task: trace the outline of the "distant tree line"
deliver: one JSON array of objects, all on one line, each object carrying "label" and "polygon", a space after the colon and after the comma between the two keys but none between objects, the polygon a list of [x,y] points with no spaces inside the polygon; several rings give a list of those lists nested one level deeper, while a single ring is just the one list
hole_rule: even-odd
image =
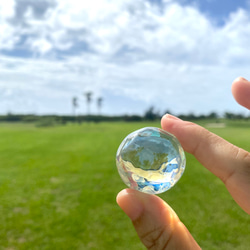
[{"label": "distant tree line", "polygon": [[[205,115],[204,114],[198,115],[193,114],[195,113],[183,114],[177,114],[179,115],[173,114],[175,115],[181,119],[190,121],[199,120],[213,119],[214,120],[221,118],[232,120],[250,120],[250,113],[249,116],[245,116],[242,114],[237,114],[229,112],[225,112],[222,117],[215,112],[210,112],[209,114]],[[145,121],[146,120],[154,120],[161,119],[162,116],[167,113],[170,114],[172,114],[172,112],[168,110],[167,110],[162,114],[159,112],[155,111],[154,107],[152,105],[145,113],[143,117]]]},{"label": "distant tree line", "polygon": [[[163,115],[159,112],[155,111],[154,107],[150,107],[145,111],[144,115],[126,115],[116,116],[94,115],[89,114],[85,115],[80,115],[76,116],[75,114],[71,115],[45,115],[23,114],[12,114],[10,113],[6,115],[0,115],[0,122],[17,122],[34,123],[38,126],[48,126],[59,125],[59,124],[63,125],[69,123],[95,122],[102,122],[123,121],[132,122],[149,121],[153,121],[160,120],[162,116],[166,113],[172,114],[167,110]],[[197,120],[203,120],[207,119],[214,120],[222,118],[233,120],[250,120],[250,116],[245,116],[241,114],[236,114],[228,112],[225,112],[224,116],[220,117],[216,112],[212,112],[207,115],[196,115],[192,113],[188,114],[184,114],[176,115],[180,118],[184,120],[194,121]]]}]

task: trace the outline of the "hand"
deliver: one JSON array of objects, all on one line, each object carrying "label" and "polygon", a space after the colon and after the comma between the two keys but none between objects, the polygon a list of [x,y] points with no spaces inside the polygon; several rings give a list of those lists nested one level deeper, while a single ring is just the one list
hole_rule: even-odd
[{"label": "hand", "polygon": [[[171,115],[166,115],[162,118],[161,125],[164,130],[168,131],[176,136],[182,145],[185,151],[193,154],[200,163],[223,181],[226,187],[234,199],[244,211],[250,214],[250,153],[231,144],[218,136],[195,124],[190,122],[183,121]],[[127,189],[120,192],[117,197],[117,202],[119,205],[130,218],[143,244],[149,249],[200,249],[200,248],[187,229],[181,222],[175,212],[161,199],[157,196],[138,192],[138,191]],[[232,85],[232,93],[238,103],[250,110],[250,82],[242,78],[237,78]]]}]

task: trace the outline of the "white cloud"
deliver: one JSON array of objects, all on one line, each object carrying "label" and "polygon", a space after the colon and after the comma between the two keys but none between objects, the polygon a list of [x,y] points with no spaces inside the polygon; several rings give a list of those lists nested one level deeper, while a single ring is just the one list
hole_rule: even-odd
[{"label": "white cloud", "polygon": [[8,19],[13,17],[15,13],[14,9],[15,7],[15,1],[13,0],[11,0],[6,2],[2,1],[0,3],[0,49],[9,49],[13,48],[14,44],[18,41],[17,37],[15,35],[15,28],[7,22]]},{"label": "white cloud", "polygon": [[[33,92],[37,99],[33,101],[38,106],[45,97],[51,100],[55,99],[62,103],[72,96],[90,89],[98,95],[107,91],[116,95],[123,95],[128,99],[135,100],[143,105],[139,110],[146,110],[145,105],[155,104],[159,109],[170,109],[176,112],[196,111],[200,113],[218,109],[222,111],[230,107],[235,110],[230,93],[230,85],[233,79],[239,75],[250,77],[248,68],[250,55],[249,47],[250,22],[249,13],[241,9],[231,14],[224,26],[218,27],[194,6],[182,6],[174,1],[164,1],[162,9],[143,0],[134,1],[130,0],[109,1],[105,0],[81,1],[58,0],[51,6],[47,0],[42,13],[28,1],[23,0],[26,4],[19,14],[15,7],[15,1],[6,1],[5,5],[0,5],[0,24],[0,49],[10,49],[21,48],[27,52],[33,54],[33,58],[21,58],[1,56],[0,61],[0,88],[8,93],[8,97],[17,95],[18,90],[25,92],[32,96]],[[119,103],[107,112],[118,113]],[[36,3],[42,4],[43,0]],[[23,94],[25,99],[28,95]]]},{"label": "white cloud", "polygon": [[1,20],[5,20],[4,19],[13,17],[15,12],[14,10],[15,6],[15,2],[14,0],[10,0],[6,2],[2,1],[0,3],[0,16]]}]

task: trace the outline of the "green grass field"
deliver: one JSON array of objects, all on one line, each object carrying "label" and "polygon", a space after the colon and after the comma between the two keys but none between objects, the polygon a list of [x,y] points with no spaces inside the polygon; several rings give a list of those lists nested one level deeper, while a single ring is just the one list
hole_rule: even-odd
[{"label": "green grass field", "polygon": [[[116,204],[115,199],[118,192],[125,187],[118,174],[115,164],[115,154],[120,143],[126,135],[136,129],[147,126],[159,126],[159,123],[104,123],[94,124],[90,123],[81,125],[73,124],[59,127],[39,128],[29,124],[0,124],[0,249],[12,250],[17,249],[99,249],[128,249],[132,250],[145,249],[139,241],[130,221]],[[172,206],[194,236],[203,249],[237,249],[248,250],[250,245],[250,216],[244,213],[234,202],[221,182],[198,163],[192,155],[187,154],[187,165],[184,175],[175,187],[160,196]],[[233,143],[250,151],[250,124],[231,125],[225,128],[216,128],[210,129]]]}]

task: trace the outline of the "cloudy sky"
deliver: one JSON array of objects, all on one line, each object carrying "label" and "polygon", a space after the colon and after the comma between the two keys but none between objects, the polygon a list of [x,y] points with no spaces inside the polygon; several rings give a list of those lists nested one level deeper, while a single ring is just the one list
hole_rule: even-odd
[{"label": "cloudy sky", "polygon": [[212,111],[222,114],[226,111],[244,113],[244,109],[238,106],[231,95],[231,83],[238,75],[250,79],[250,1],[246,0],[93,0],[0,0],[0,114],[13,113],[58,114],[72,114],[72,99],[75,95],[79,100],[78,113],[87,113],[86,101],[83,94],[89,91],[93,92],[92,113],[97,113],[96,101],[99,96],[103,98],[102,113],[111,115],[124,114],[142,114],[152,105],[162,113],[168,109],[175,114],[185,113],[206,114]]}]

